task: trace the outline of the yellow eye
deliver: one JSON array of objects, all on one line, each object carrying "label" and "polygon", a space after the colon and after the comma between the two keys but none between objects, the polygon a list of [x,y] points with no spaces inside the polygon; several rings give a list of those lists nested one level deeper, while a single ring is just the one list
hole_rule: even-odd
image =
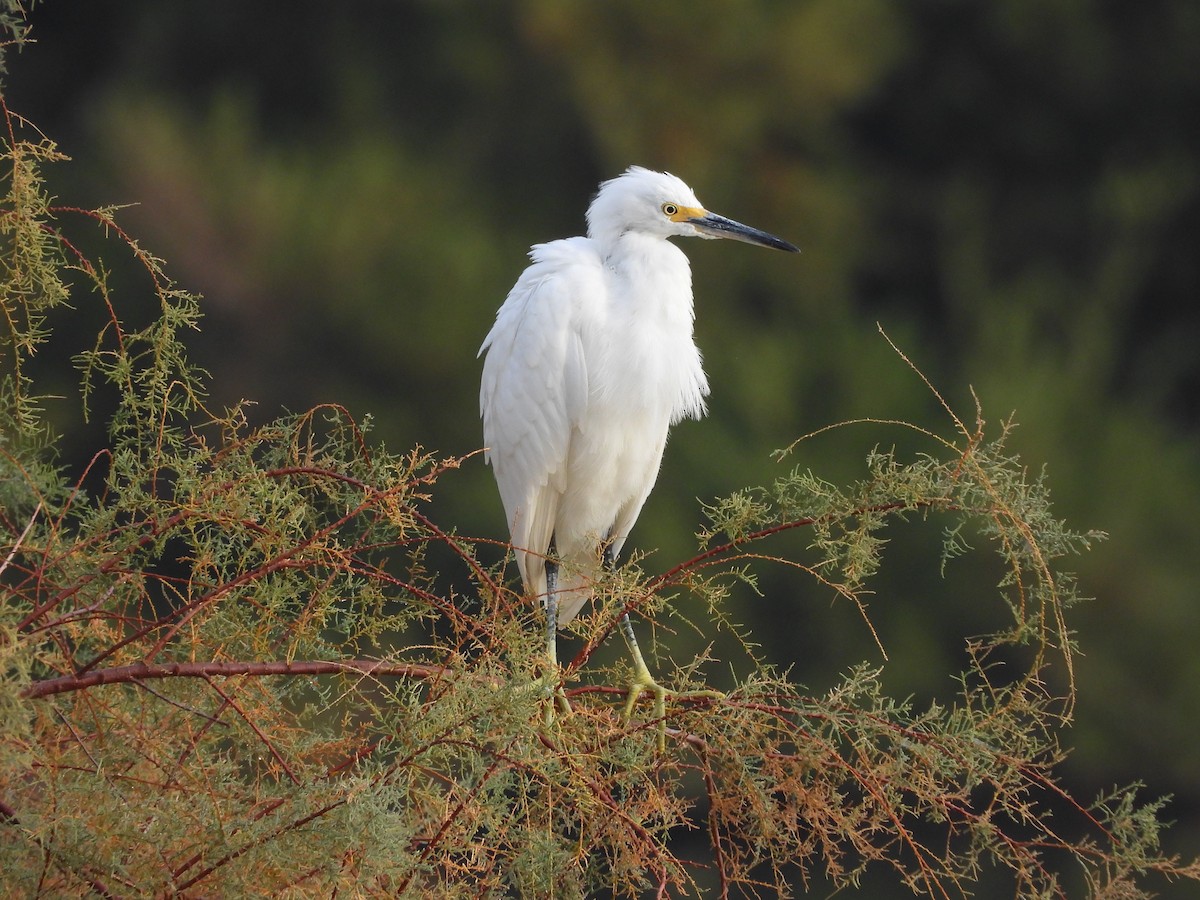
[{"label": "yellow eye", "polygon": [[678,214],[679,210],[676,205],[669,203],[664,203],[662,207],[663,213],[668,217],[673,217]]}]

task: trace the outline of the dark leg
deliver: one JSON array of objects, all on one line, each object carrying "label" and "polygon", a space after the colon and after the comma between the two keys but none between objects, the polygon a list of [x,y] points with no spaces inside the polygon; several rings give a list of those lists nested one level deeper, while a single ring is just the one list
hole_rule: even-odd
[{"label": "dark leg", "polygon": [[[622,630],[634,656],[638,670],[645,670],[646,668],[638,646],[629,615],[625,613],[622,617]],[[611,533],[606,539],[602,553],[602,560],[604,568],[610,572],[614,572],[616,568],[616,560],[611,541]],[[641,692],[640,688],[637,693]]]},{"label": "dark leg", "polygon": [[602,557],[604,567],[609,571],[615,571],[616,565],[615,552],[614,554],[610,536],[605,542]]},{"label": "dark leg", "polygon": [[548,671],[543,677],[546,688],[554,694],[553,704],[546,711],[547,724],[552,719],[555,706],[563,713],[570,713],[570,706],[559,680],[557,653],[558,599],[557,597],[558,565],[552,558],[556,555],[555,543],[552,537],[545,566],[547,590],[545,605],[547,620],[546,645],[547,649]]},{"label": "dark leg", "polygon": [[[642,656],[629,615],[625,613],[622,617],[621,624],[622,630],[634,660],[635,670],[635,681],[631,688],[627,698],[626,717],[627,719],[638,697],[646,688],[655,691],[661,705],[666,692],[652,678]],[[616,560],[610,534],[605,542],[602,553],[603,566],[610,572],[616,571]]]},{"label": "dark leg", "polygon": [[[557,633],[557,586],[558,564],[547,559],[545,566],[547,590],[545,606],[547,618],[547,652],[548,658],[554,666],[557,666],[556,637]],[[554,554],[554,545],[552,540],[549,553]]]}]

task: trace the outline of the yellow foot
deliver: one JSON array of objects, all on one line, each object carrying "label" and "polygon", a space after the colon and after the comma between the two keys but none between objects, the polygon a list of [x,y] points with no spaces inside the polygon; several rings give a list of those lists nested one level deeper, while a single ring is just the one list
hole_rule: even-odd
[{"label": "yellow foot", "polygon": [[709,690],[672,691],[659,684],[650,674],[648,670],[636,672],[628,692],[623,717],[626,722],[630,720],[637,701],[642,693],[648,691],[654,694],[654,715],[658,725],[658,744],[660,752],[665,752],[666,714],[666,700],[668,696],[678,700],[717,700],[724,699],[725,695],[721,692]]},{"label": "yellow foot", "polygon": [[544,674],[534,681],[532,686],[534,690],[546,697],[552,698],[552,701],[546,704],[544,712],[544,723],[547,727],[553,723],[556,712],[566,715],[570,714],[572,710],[562,684],[558,669],[554,667],[551,671]]}]

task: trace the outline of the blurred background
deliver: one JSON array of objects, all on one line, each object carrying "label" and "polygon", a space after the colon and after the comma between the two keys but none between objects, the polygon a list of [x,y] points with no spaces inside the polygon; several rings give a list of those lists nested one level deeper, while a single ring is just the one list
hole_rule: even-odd
[{"label": "blurred background", "polygon": [[[135,204],[119,218],[185,288],[204,294],[205,319],[191,358],[211,372],[215,407],[251,398],[261,420],[331,401],[374,419],[374,436],[396,452],[416,445],[451,456],[479,449],[477,350],[532,243],[583,232],[583,212],[598,183],[633,164],[672,171],[690,183],[707,207],[800,244],[799,258],[728,243],[686,242],[696,284],[697,335],[713,387],[709,417],[674,431],[659,484],[629,544],[656,550],[642,564],[657,572],[690,555],[705,501],[801,465],[835,481],[858,476],[873,445],[933,451],[900,430],[858,425],[804,443],[781,465],[770,452],[828,423],[860,417],[907,419],[953,437],[946,412],[878,334],[878,322],[971,424],[974,386],[993,434],[1012,412],[1019,424],[1009,444],[1037,475],[1044,465],[1058,513],[1077,529],[1103,529],[1111,538],[1069,564],[1091,601],[1075,610],[1079,699],[1064,780],[1083,797],[1141,778],[1148,796],[1173,793],[1166,847],[1190,856],[1200,848],[1200,602],[1200,351],[1200,5],[1192,0],[994,0],[990,2],[851,0],[717,4],[530,0],[257,4],[139,1],[108,4],[49,1],[32,9],[33,44],[9,58],[6,102],[54,139],[74,161],[48,170],[50,189],[65,205]],[[898,695],[952,700],[965,637],[1004,623],[988,547],[939,575],[939,522],[896,528],[869,612],[888,654],[886,684]],[[770,658],[817,692],[861,659],[883,662],[857,610],[810,583],[768,568],[758,572],[765,598],[743,590],[730,603]],[[466,535],[503,537],[503,515],[488,471],[477,457],[439,483],[434,518]],[[143,279],[114,244],[99,245],[126,316],[151,315]],[[74,400],[53,404],[74,466],[89,458],[104,436],[81,425]],[[83,339],[99,312],[79,296],[61,325]],[[705,641],[685,629],[663,641],[678,658]],[[44,362],[69,398],[75,375]]]}]

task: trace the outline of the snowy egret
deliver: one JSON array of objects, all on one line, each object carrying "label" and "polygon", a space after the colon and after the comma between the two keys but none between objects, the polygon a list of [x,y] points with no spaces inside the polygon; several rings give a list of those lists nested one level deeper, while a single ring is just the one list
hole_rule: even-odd
[{"label": "snowy egret", "polygon": [[[633,166],[602,185],[587,211],[588,235],[533,245],[530,264],[511,289],[479,351],[484,360],[480,399],[487,459],[493,466],[525,592],[543,600],[547,615],[547,655],[551,670],[540,679],[563,709],[569,708],[558,680],[556,629],[578,615],[604,565],[613,565],[657,478],[670,426],[684,418],[703,416],[709,388],[693,336],[694,312],[689,261],[668,237],[728,238],[793,252],[798,248],[776,237],[707,211],[682,179]],[[667,691],[651,677],[626,614],[621,623],[633,657],[635,674],[624,708],[628,717],[643,690],[653,691],[661,723]]]}]

